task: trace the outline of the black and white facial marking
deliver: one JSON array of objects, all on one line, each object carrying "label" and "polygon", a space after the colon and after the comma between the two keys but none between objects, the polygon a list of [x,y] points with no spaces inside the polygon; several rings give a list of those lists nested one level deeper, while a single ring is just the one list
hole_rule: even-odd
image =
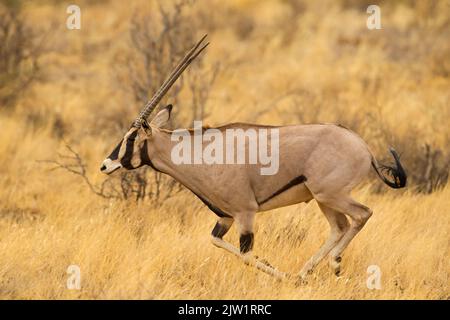
[{"label": "black and white facial marking", "polygon": [[102,162],[101,170],[103,173],[110,174],[118,169],[123,168],[130,170],[138,168],[148,163],[147,142],[146,134],[143,128],[134,128],[134,127],[129,130],[125,136],[108,157]]},{"label": "black and white facial marking", "polygon": [[121,168],[124,168],[130,170],[138,168],[144,165],[149,165],[155,170],[159,171],[153,164],[148,153],[148,142],[152,135],[152,130],[163,126],[168,122],[172,108],[172,105],[168,105],[157,114],[153,119],[150,124],[146,121],[143,121],[141,128],[131,127],[129,130],[121,141],[107,158],[103,162],[100,170],[104,173],[109,174]]}]

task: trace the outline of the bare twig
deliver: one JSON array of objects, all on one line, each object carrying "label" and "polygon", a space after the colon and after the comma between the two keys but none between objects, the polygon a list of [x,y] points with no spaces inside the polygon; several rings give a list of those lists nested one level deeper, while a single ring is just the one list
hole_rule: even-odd
[{"label": "bare twig", "polygon": [[[63,169],[73,174],[80,176],[88,186],[91,191],[97,195],[107,199],[116,198],[121,198],[111,193],[106,193],[105,188],[109,180],[106,180],[99,186],[94,185],[90,180],[87,175],[86,166],[81,157],[70,145],[66,144],[65,146],[67,151],[71,154],[67,155],[58,154],[58,160],[38,160],[36,162],[53,164],[55,166],[49,169],[51,171],[59,169]],[[62,162],[59,160],[64,160],[67,162]]]}]

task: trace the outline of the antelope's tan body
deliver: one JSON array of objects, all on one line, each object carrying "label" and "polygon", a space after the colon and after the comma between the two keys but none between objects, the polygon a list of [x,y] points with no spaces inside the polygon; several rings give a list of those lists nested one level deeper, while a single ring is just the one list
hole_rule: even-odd
[{"label": "antelope's tan body", "polygon": [[[154,131],[154,141],[149,148],[149,156],[152,162],[157,169],[170,175],[201,197],[230,215],[234,216],[236,212],[257,212],[308,201],[323,192],[349,191],[366,177],[370,169],[372,157],[365,142],[354,133],[340,126],[332,124],[320,124],[316,125],[297,125],[278,127],[279,133],[279,168],[277,173],[273,175],[260,175],[261,164],[188,164],[174,165],[170,158],[171,152],[177,142],[171,141],[171,131],[163,130]],[[294,179],[303,175],[307,181],[295,185],[264,203],[260,205],[261,202],[267,199]],[[247,130],[253,126],[249,124],[233,124],[219,128],[223,130],[229,127]],[[250,144],[247,140],[246,147]]]}]

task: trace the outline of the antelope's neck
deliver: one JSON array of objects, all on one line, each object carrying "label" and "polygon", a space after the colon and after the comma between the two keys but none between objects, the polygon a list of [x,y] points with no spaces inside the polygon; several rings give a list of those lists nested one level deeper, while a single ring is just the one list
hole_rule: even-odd
[{"label": "antelope's neck", "polygon": [[201,183],[202,179],[197,179],[198,171],[197,174],[193,174],[193,170],[199,170],[199,168],[195,168],[191,165],[179,165],[175,164],[171,157],[173,148],[175,147],[178,142],[171,140],[171,132],[167,131],[160,131],[155,134],[153,142],[148,142],[148,155],[152,165],[153,169],[169,175],[176,180],[197,194],[202,188]]}]

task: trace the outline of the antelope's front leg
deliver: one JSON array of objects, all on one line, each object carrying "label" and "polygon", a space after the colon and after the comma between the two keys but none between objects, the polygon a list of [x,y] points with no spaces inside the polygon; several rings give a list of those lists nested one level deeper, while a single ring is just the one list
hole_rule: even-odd
[{"label": "antelope's front leg", "polygon": [[240,256],[240,254],[239,250],[229,243],[225,241],[222,239],[224,235],[228,232],[232,225],[234,221],[233,218],[223,217],[217,221],[217,222],[211,233],[212,237],[211,240],[214,245],[218,247],[226,250],[238,256]]},{"label": "antelope's front leg", "polygon": [[253,266],[260,270],[277,278],[282,279],[286,277],[286,274],[277,270],[266,261],[265,260],[261,260],[257,257],[252,254],[252,250],[254,242],[254,236],[253,232],[245,232],[240,234],[240,253],[243,260],[245,264]]},{"label": "antelope's front leg", "polygon": [[253,230],[255,213],[248,214],[241,213],[236,215],[237,224],[240,236],[239,238],[240,248],[240,253],[245,263],[248,264],[252,263],[254,259],[252,252],[253,247],[254,243],[254,235]]},{"label": "antelope's front leg", "polygon": [[252,230],[253,226],[247,218],[245,222],[239,221],[240,243],[240,249],[238,249],[229,243],[223,240],[223,236],[228,232],[234,222],[233,218],[221,217],[217,222],[212,232],[212,243],[216,246],[226,250],[243,259],[247,264],[250,263],[253,257],[251,253],[253,247],[254,237]]},{"label": "antelope's front leg", "polygon": [[228,232],[232,225],[234,221],[233,218],[225,217],[221,217],[217,222],[212,231],[211,234],[213,238],[222,239],[224,235]]},{"label": "antelope's front leg", "polygon": [[286,274],[280,272],[264,261],[260,261],[255,257],[253,256],[251,251],[254,243],[253,224],[253,216],[248,219],[239,219],[238,221],[240,236],[240,248],[238,249],[221,238],[227,233],[233,222],[233,219],[229,218],[220,218],[212,232],[212,243],[216,246],[226,250],[241,258],[248,265],[253,266],[262,271],[278,278],[285,278]]}]

